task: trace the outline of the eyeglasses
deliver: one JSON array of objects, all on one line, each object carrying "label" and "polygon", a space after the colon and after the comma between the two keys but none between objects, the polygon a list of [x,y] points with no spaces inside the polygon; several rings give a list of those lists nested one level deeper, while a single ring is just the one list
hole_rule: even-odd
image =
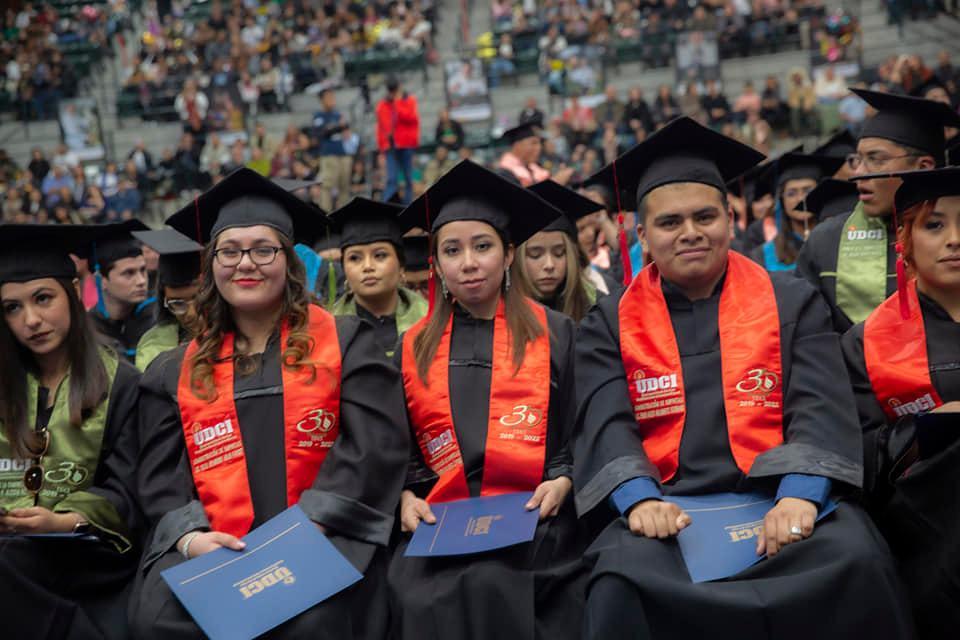
[{"label": "eyeglasses", "polygon": [[224,248],[215,250],[214,255],[217,261],[221,266],[228,267],[233,267],[239,265],[242,260],[244,255],[249,255],[251,261],[258,266],[265,266],[274,262],[278,253],[283,249],[281,247],[261,246],[246,249],[232,248]]},{"label": "eyeglasses", "polygon": [[178,316],[187,313],[193,301],[189,299],[168,298],[170,299],[165,299],[163,306],[173,314]]},{"label": "eyeglasses", "polygon": [[44,479],[44,470],[42,464],[42,460],[49,448],[51,436],[48,429],[45,427],[35,433],[42,441],[39,453],[36,454],[31,465],[24,473],[23,482],[25,488],[29,493],[33,495],[36,502],[39,493],[42,488]]},{"label": "eyeglasses", "polygon": [[856,153],[846,156],[846,163],[850,169],[855,171],[859,169],[863,164],[869,172],[874,173],[883,170],[892,160],[910,157],[918,157],[918,154],[910,153],[894,156],[871,154],[862,155]]}]

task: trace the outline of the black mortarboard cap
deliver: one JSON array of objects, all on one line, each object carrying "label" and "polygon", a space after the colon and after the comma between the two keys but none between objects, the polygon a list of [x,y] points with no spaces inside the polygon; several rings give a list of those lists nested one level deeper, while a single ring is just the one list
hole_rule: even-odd
[{"label": "black mortarboard cap", "polygon": [[567,233],[576,240],[577,232],[576,222],[582,217],[603,209],[604,205],[598,203],[550,179],[530,186],[528,190],[532,191],[555,207],[563,214],[544,227],[542,231],[562,231]]},{"label": "black mortarboard cap", "polygon": [[779,157],[771,163],[768,169],[776,178],[776,186],[778,190],[786,181],[800,179],[811,179],[819,182],[823,178],[832,176],[845,163],[845,158],[790,152]]},{"label": "black mortarboard cap", "polygon": [[929,92],[934,89],[941,89],[946,92],[949,97],[950,95],[950,91],[942,80],[936,75],[932,75],[931,77],[921,84],[911,90],[909,94],[911,96],[921,98],[926,98],[928,93]]},{"label": "black mortarboard cap", "polygon": [[692,182],[709,185],[725,193],[727,182],[740,175],[763,160],[764,155],[750,147],[701,125],[686,116],[674,120],[623,154],[610,166],[611,172],[615,169],[619,187],[635,194],[637,203],[651,191],[667,184]]},{"label": "black mortarboard cap", "polygon": [[92,225],[94,237],[87,247],[82,247],[78,249],[77,255],[91,259],[91,269],[101,268],[124,258],[136,257],[142,255],[142,243],[131,234],[135,231],[144,231],[149,229],[146,224],[134,219],[116,223]]},{"label": "black mortarboard cap", "polygon": [[898,189],[895,197],[897,210],[904,211],[911,207],[928,200],[933,201],[945,196],[960,196],[960,167],[948,167],[931,170],[904,172],[898,175],[903,181]]},{"label": "black mortarboard cap", "polygon": [[402,242],[405,259],[405,268],[408,272],[417,271],[424,271],[430,269],[429,260],[429,236],[425,235],[416,235],[412,236],[403,236]]},{"label": "black mortarboard cap", "polygon": [[537,122],[523,122],[503,132],[502,137],[508,144],[513,144],[524,139],[531,137],[542,137],[543,133]]},{"label": "black mortarboard cap", "polygon": [[886,139],[898,144],[915,148],[933,156],[937,165],[942,166],[945,160],[945,152],[944,127],[960,127],[960,116],[949,107],[940,102],[913,97],[852,88],[853,92],[877,110],[876,114],[864,122],[859,139],[874,137]]},{"label": "black mortarboard cap", "polygon": [[840,180],[832,178],[826,178],[816,188],[809,192],[799,206],[800,210],[808,211],[814,214],[820,221],[834,216],[852,212],[858,201],[858,190],[855,183],[847,180]]},{"label": "black mortarboard cap", "polygon": [[350,246],[368,244],[381,241],[389,242],[400,249],[402,234],[397,217],[403,207],[391,203],[374,200],[363,197],[355,197],[345,205],[331,213],[329,217],[339,232],[339,246],[342,250]]},{"label": "black mortarboard cap", "polygon": [[750,201],[754,201],[767,194],[772,194],[775,190],[773,183],[773,173],[768,171],[770,164],[770,160],[752,167],[742,174],[727,182],[727,190],[734,195]]},{"label": "black mortarboard cap", "polygon": [[26,224],[0,224],[0,283],[11,282],[25,282],[42,278],[72,279],[77,276],[76,266],[69,254],[76,253],[94,237],[94,227],[90,225]]},{"label": "black mortarboard cap", "polygon": [[819,146],[814,149],[812,153],[816,155],[845,158],[856,151],[857,142],[852,133],[848,129],[844,128],[835,133]]},{"label": "black mortarboard cap", "polygon": [[502,233],[506,233],[512,243],[519,245],[559,216],[561,212],[536,194],[506,180],[495,173],[469,160],[462,160],[401,212],[400,225],[402,229],[430,226],[430,232],[434,233],[445,224],[456,221],[473,220],[485,222]]},{"label": "black mortarboard cap", "polygon": [[166,286],[186,286],[194,282],[200,276],[203,246],[175,230],[171,229],[136,231],[132,232],[133,236],[145,245],[151,248],[159,254],[159,281]]},{"label": "black mortarboard cap", "polygon": [[167,219],[165,223],[191,238],[205,244],[225,229],[263,225],[273,228],[295,242],[311,243],[327,225],[326,217],[319,208],[302,200],[279,185],[248,168],[243,167],[234,171],[214,186]]}]

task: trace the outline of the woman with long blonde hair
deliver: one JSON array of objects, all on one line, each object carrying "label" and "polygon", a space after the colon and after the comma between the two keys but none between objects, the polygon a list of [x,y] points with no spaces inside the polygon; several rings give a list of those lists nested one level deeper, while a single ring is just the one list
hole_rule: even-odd
[{"label": "woman with long blonde hair", "polygon": [[[166,221],[174,228],[206,244],[197,303],[199,327],[196,339],[156,358],[142,384],[140,495],[154,532],[145,552],[134,607],[134,629],[137,638],[199,638],[203,635],[159,575],[165,569],[219,548],[242,549],[241,537],[296,503],[366,578],[359,583],[287,621],[274,631],[286,638],[382,638],[387,618],[385,594],[380,595],[385,549],[406,467],[408,434],[397,417],[403,415],[402,394],[395,370],[386,362],[370,328],[355,318],[335,318],[312,302],[305,283],[305,270],[294,249],[294,242],[315,235],[325,222],[322,213],[251,170],[240,169]],[[210,457],[211,446],[224,454]]]}]

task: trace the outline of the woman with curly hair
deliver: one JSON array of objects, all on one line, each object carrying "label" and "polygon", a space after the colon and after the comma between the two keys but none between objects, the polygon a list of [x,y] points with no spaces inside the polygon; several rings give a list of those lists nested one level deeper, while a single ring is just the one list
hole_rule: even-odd
[{"label": "woman with curly hair", "polygon": [[273,631],[285,638],[363,638],[384,636],[387,616],[385,595],[377,596],[385,569],[384,554],[407,465],[408,437],[405,425],[396,421],[405,413],[398,374],[385,359],[370,327],[353,317],[335,318],[313,303],[305,285],[305,272],[293,244],[319,232],[325,221],[320,212],[249,169],[240,169],[166,221],[170,226],[205,243],[197,305],[199,320],[198,338],[157,358],[142,383],[140,493],[146,514],[155,531],[144,556],[133,608],[134,635],[139,638],[203,638],[203,634],[160,577],[160,571],[218,548],[243,549],[242,536],[296,503],[366,578],[281,625]]}]

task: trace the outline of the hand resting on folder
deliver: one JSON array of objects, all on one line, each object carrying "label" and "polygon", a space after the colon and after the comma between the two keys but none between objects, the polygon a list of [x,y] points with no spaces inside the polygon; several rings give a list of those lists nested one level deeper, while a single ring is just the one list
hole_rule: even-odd
[{"label": "hand resting on folder", "polygon": [[[812,535],[818,511],[816,505],[803,499],[785,497],[780,500],[775,507],[768,512],[764,519],[764,535],[758,538],[757,555],[775,556],[783,547]],[[650,538],[664,539],[676,535],[691,523],[691,517],[677,505],[665,500],[649,499],[638,503],[628,513],[628,524],[632,533]],[[790,533],[793,527],[800,527],[801,534]]]},{"label": "hand resting on folder", "polygon": [[[527,511],[540,508],[539,521],[557,515],[561,506],[572,488],[572,480],[564,475],[553,480],[542,482],[536,489],[533,496],[526,505]],[[409,490],[404,490],[401,495],[401,530],[406,533],[413,533],[421,521],[431,524],[436,524],[436,519],[430,508],[429,504]]]}]

